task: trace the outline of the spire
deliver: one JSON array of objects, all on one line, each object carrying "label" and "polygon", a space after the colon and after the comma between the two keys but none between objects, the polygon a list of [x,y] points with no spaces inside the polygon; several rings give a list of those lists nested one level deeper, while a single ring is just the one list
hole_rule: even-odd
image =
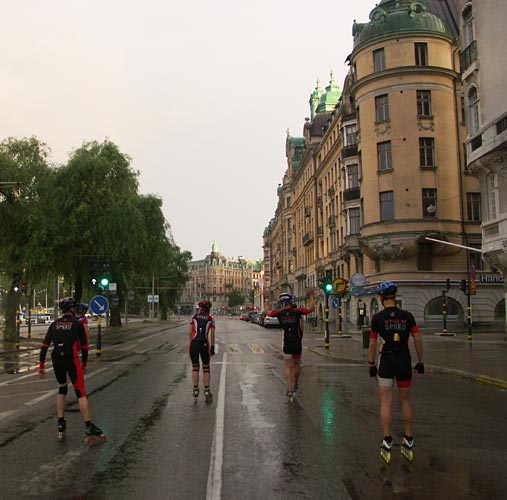
[{"label": "spire", "polygon": [[218,253],[218,249],[216,240],[213,240],[212,247],[212,253],[216,254]]},{"label": "spire", "polygon": [[309,100],[311,113],[311,120],[313,120],[315,116],[317,107],[323,92],[320,86],[320,82],[318,78],[317,80],[315,89],[311,95]]}]

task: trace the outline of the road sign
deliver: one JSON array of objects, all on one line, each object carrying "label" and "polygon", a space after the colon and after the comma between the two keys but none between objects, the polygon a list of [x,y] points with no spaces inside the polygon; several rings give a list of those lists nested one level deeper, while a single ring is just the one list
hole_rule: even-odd
[{"label": "road sign", "polygon": [[363,273],[355,272],[351,277],[351,283],[356,287],[363,287],[366,283],[366,277]]},{"label": "road sign", "polygon": [[112,292],[116,292],[117,290],[117,283],[114,283],[110,282],[109,285],[109,291]]},{"label": "road sign", "polygon": [[346,280],[342,278],[336,278],[333,282],[333,288],[336,293],[341,294],[345,292],[347,288],[347,280]]},{"label": "road sign", "polygon": [[337,309],[339,305],[340,301],[338,298],[333,298],[332,301],[332,307],[333,309]]},{"label": "road sign", "polygon": [[95,314],[100,316],[101,315],[106,313],[109,308],[109,303],[106,297],[99,295],[97,295],[92,298],[90,302],[90,310]]},{"label": "road sign", "polygon": [[118,306],[120,302],[120,297],[117,295],[116,295],[112,297],[112,304],[116,306]]},{"label": "road sign", "polygon": [[150,303],[159,303],[159,295],[151,295],[151,294],[147,296],[147,302]]}]

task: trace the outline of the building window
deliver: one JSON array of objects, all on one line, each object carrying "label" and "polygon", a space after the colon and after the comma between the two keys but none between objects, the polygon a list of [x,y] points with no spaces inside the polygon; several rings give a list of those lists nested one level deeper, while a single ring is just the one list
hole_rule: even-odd
[{"label": "building window", "polygon": [[436,217],[437,211],[437,190],[432,188],[422,188],[422,197],[423,217]]},{"label": "building window", "polygon": [[426,43],[416,43],[414,44],[415,50],[415,62],[416,66],[427,66],[428,64],[428,48]]},{"label": "building window", "polygon": [[[469,251],[468,250],[470,267],[473,266],[477,270],[483,270],[484,266],[481,253],[480,251],[476,252],[477,251]],[[469,246],[478,250],[481,250],[481,246],[483,246],[479,243],[470,243]]]},{"label": "building window", "polygon": [[463,12],[462,17],[462,33],[463,45],[466,49],[474,40],[473,14],[472,5],[468,5]]},{"label": "building window", "polygon": [[486,177],[486,181],[488,201],[487,205],[488,211],[488,221],[496,220],[498,212],[498,188],[497,177],[496,173],[492,173]]},{"label": "building window", "polygon": [[351,208],[349,211],[349,234],[351,235],[360,233],[360,210],[357,206],[357,208]]},{"label": "building window", "polygon": [[432,270],[432,245],[429,243],[419,243],[417,263],[418,263],[418,270]]},{"label": "building window", "polygon": [[385,60],[385,55],[384,48],[379,48],[381,49],[374,50],[373,53],[374,72],[378,72],[382,71],[386,69]]},{"label": "building window", "polygon": [[386,94],[375,97],[375,101],[376,121],[378,122],[387,121],[390,119],[389,110],[389,105],[388,96],[389,95]]},{"label": "building window", "polygon": [[351,125],[347,125],[345,128],[345,146],[348,146],[357,145],[357,126],[358,125],[355,124]]},{"label": "building window", "polygon": [[478,92],[476,87],[471,87],[468,93],[468,127],[469,135],[474,135],[478,132],[480,127],[479,116],[479,101]]},{"label": "building window", "polygon": [[346,167],[347,177],[347,186],[345,186],[349,189],[354,188],[358,188],[359,186],[359,167],[356,163],[351,165],[347,165]]},{"label": "building window", "polygon": [[378,171],[385,171],[392,170],[392,158],[391,145],[391,141],[386,141],[377,144],[378,169]]},{"label": "building window", "polygon": [[432,110],[431,91],[427,90],[417,90],[417,113],[418,117],[427,117],[432,116]]},{"label": "building window", "polygon": [[434,138],[419,138],[420,162],[420,167],[436,167],[435,160],[435,147]]},{"label": "building window", "polygon": [[481,194],[473,192],[468,192],[466,196],[467,196],[467,221],[481,221]]},{"label": "building window", "polygon": [[380,205],[381,219],[382,221],[393,220],[394,218],[394,202],[393,191],[386,191],[380,193]]}]

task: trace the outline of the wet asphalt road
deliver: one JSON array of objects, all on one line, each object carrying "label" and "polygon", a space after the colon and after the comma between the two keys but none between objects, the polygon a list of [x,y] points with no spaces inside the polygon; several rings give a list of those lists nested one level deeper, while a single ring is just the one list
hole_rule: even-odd
[{"label": "wet asphalt road", "polygon": [[[24,352],[16,362],[16,374],[0,374],[0,498],[85,499],[339,499],[494,499],[507,497],[507,391],[451,376],[428,374],[414,382],[413,399],[415,413],[416,458],[411,469],[395,448],[389,469],[378,457],[380,434],[377,387],[369,378],[364,364],[342,363],[304,350],[302,376],[297,400],[291,404],[286,401],[279,330],[268,330],[236,320],[217,319],[218,354],[212,358],[213,403],[193,402],[190,364],[186,353],[187,325],[153,326],[105,337],[100,361],[92,354],[86,381],[93,418],[109,437],[105,444],[91,447],[85,445],[82,421],[69,389],[67,440],[57,443],[54,410],[55,385],[51,371],[43,382],[36,375],[37,353]],[[304,344],[309,347],[323,344],[320,335],[306,333]],[[402,432],[401,420],[396,407],[394,425],[395,447]],[[331,342],[346,342],[351,340],[331,338]]]}]

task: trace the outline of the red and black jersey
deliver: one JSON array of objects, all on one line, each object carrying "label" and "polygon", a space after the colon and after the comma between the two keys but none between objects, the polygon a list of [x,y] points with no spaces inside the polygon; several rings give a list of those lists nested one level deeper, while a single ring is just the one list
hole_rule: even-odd
[{"label": "red and black jersey", "polygon": [[79,358],[79,352],[81,349],[82,362],[86,364],[88,356],[88,342],[84,327],[80,321],[71,314],[65,314],[50,325],[41,346],[40,361],[44,363],[48,348],[53,344],[52,356],[75,358]]},{"label": "red and black jersey", "polygon": [[376,339],[380,335],[384,342],[383,351],[409,351],[408,343],[409,336],[419,331],[413,315],[409,312],[394,306],[383,309],[373,316],[371,323],[371,327],[370,338]]},{"label": "red and black jersey", "polygon": [[300,341],[302,336],[301,326],[302,322],[301,321],[303,316],[309,314],[310,311],[306,308],[289,308],[285,309],[270,311],[269,316],[272,317],[277,317],[284,332],[284,342]]},{"label": "red and black jersey", "polygon": [[196,314],[191,318],[192,332],[191,341],[203,342],[207,342],[210,330],[215,327],[215,321],[213,316],[209,314]]}]

